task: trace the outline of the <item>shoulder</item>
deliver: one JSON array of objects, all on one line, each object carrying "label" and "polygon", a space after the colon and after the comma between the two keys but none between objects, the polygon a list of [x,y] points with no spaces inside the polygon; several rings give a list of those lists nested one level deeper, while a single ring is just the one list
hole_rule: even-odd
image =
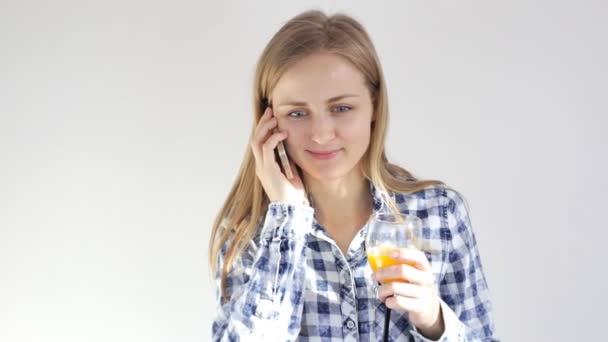
[{"label": "shoulder", "polygon": [[400,211],[405,214],[414,215],[423,220],[423,225],[429,229],[429,237],[445,241],[451,241],[461,235],[465,236],[471,235],[471,229],[467,205],[464,196],[458,191],[443,183],[430,186],[422,190],[411,193],[393,193],[393,196]]},{"label": "shoulder", "polygon": [[441,183],[427,187],[421,190],[411,193],[392,192],[392,195],[398,207],[404,211],[421,210],[441,210],[443,215],[455,214],[462,210],[466,210],[466,201],[463,195],[455,189],[445,184]]},{"label": "shoulder", "polygon": [[447,203],[448,193],[447,195],[448,188],[443,184],[436,184],[411,193],[397,192],[392,192],[391,195],[399,208],[402,212],[409,213],[413,211],[434,211],[439,210]]},{"label": "shoulder", "polygon": [[238,230],[237,227],[229,227],[230,221],[229,217],[224,217],[220,226],[220,232],[226,235],[220,248],[216,260],[216,264],[219,270],[222,267],[227,257],[231,252],[231,248],[240,244],[238,251],[234,256],[233,263],[231,268],[245,267],[253,263],[253,260],[259,247],[258,243],[260,234],[259,227],[261,219],[258,219],[256,224],[258,228],[253,231],[250,236],[242,230]]}]

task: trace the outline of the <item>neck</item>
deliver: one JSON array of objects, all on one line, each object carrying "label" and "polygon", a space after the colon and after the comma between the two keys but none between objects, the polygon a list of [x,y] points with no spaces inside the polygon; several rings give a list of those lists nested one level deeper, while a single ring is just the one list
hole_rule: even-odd
[{"label": "neck", "polygon": [[333,180],[323,181],[316,180],[311,177],[305,177],[308,192],[315,210],[315,215],[318,221],[325,225],[346,224],[353,224],[356,226],[362,220],[366,221],[373,207],[371,195],[368,182],[360,172],[353,171],[342,178]]}]

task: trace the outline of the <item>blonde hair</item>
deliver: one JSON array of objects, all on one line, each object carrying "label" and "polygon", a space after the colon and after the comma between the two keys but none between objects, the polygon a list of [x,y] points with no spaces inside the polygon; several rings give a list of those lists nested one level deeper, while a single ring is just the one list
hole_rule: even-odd
[{"label": "blonde hair", "polygon": [[[263,51],[258,61],[255,73],[253,95],[254,122],[251,135],[262,115],[267,104],[267,98],[284,72],[295,62],[314,53],[327,52],[343,57],[354,65],[363,75],[372,96],[375,120],[371,127],[370,145],[361,160],[360,165],[363,174],[382,193],[391,192],[412,193],[442,182],[431,180],[418,180],[408,171],[396,165],[389,163],[385,154],[384,145],[388,122],[388,102],[385,81],[379,60],[371,40],[362,25],[350,16],[342,14],[327,16],[322,11],[312,10],[300,14],[288,21],[272,38]],[[248,241],[252,240],[258,229],[258,220],[268,208],[269,200],[255,172],[255,161],[250,148],[248,148],[235,181],[225,201],[214,222],[210,240],[209,264],[213,273],[218,272],[216,264],[223,246],[228,243],[221,274],[221,294],[225,295],[226,277],[234,260],[243,250]],[[389,209],[396,213],[400,212],[393,200],[388,198]]]}]

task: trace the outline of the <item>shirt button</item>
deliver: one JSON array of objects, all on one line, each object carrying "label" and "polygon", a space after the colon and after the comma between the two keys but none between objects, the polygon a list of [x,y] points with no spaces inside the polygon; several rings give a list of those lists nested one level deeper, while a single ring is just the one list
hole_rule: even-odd
[{"label": "shirt button", "polygon": [[352,320],[348,319],[350,320],[347,320],[346,324],[347,328],[352,329],[354,328],[355,324]]}]

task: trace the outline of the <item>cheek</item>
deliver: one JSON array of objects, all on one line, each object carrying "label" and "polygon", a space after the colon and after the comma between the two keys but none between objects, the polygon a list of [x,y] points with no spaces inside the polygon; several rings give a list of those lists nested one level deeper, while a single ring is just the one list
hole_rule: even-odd
[{"label": "cheek", "polygon": [[299,126],[297,123],[298,122],[294,122],[285,118],[282,117],[277,119],[278,127],[280,131],[284,131],[288,133],[288,139],[298,134],[300,124]]},{"label": "cheek", "polygon": [[356,121],[350,123],[343,126],[342,137],[347,140],[354,142],[358,142],[360,143],[365,141],[369,139],[371,132],[371,126],[369,122],[365,121]]},{"label": "cheek", "polygon": [[305,145],[302,140],[298,137],[297,136],[289,135],[287,139],[285,140],[286,144],[286,148],[288,152],[293,153],[298,149],[303,148]]},{"label": "cheek", "polygon": [[297,150],[306,146],[305,140],[305,136],[302,131],[298,129],[294,129],[293,127],[286,127],[282,130],[287,132],[288,136],[285,141],[286,149],[289,154],[293,155]]},{"label": "cheek", "polygon": [[287,132],[288,135],[286,141],[287,145],[302,146],[306,136],[305,129],[304,125],[298,125],[294,123],[282,123],[284,124],[279,124],[280,130]]}]

